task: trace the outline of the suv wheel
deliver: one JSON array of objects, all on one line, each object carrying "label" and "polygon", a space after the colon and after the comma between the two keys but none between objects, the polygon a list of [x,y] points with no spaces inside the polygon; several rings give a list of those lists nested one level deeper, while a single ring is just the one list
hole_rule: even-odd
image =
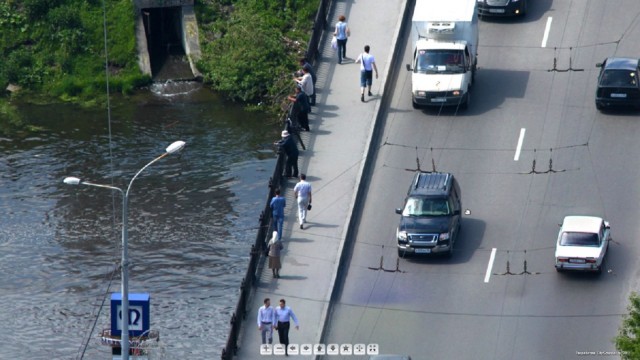
[{"label": "suv wheel", "polygon": [[453,255],[454,250],[453,249],[453,241],[450,246],[448,251],[445,254],[445,255],[447,258],[451,258]]}]

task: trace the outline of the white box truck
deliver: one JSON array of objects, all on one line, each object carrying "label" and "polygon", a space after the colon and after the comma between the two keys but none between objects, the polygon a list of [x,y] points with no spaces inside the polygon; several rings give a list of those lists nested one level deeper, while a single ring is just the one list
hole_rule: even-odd
[{"label": "white box truck", "polygon": [[476,0],[416,0],[413,16],[411,33],[412,41],[415,45],[411,64],[407,64],[407,70],[412,71],[412,100],[414,108],[418,108],[422,106],[458,106],[464,109],[468,105],[470,97],[469,91],[474,79],[477,63],[477,50],[479,37],[478,30],[478,20]]}]

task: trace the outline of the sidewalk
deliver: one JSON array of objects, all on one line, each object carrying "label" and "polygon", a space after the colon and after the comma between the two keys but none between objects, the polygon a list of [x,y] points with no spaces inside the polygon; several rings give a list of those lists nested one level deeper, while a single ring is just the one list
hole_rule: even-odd
[{"label": "sidewalk", "polygon": [[[321,55],[314,66],[318,75],[317,94],[317,105],[310,116],[311,133],[301,132],[307,150],[300,150],[299,168],[313,186],[313,208],[309,213],[304,230],[300,229],[296,218],[297,206],[292,190],[297,180],[291,178],[283,189],[287,202],[284,228],[281,277],[275,280],[265,263],[261,269],[257,287],[251,297],[248,314],[243,322],[238,351],[236,358],[242,360],[265,359],[264,355],[260,355],[260,334],[256,324],[257,312],[265,297],[270,297],[272,306],[277,306],[279,299],[284,298],[300,320],[300,329],[296,330],[292,323],[289,335],[291,344],[319,344],[329,308],[329,302],[338,273],[338,268],[370,141],[397,39],[407,1],[400,0],[370,1],[338,0],[333,2],[328,24],[321,45]],[[353,62],[363,50],[364,45],[370,45],[379,73],[379,78],[373,80],[372,97],[365,96],[366,103],[361,103],[359,85],[360,65]],[[338,17],[344,14],[352,34],[347,43],[347,60],[338,66],[336,53],[330,46],[332,32]],[[292,355],[288,358],[315,358],[308,355]],[[278,333],[274,330],[274,344],[278,343]]]}]

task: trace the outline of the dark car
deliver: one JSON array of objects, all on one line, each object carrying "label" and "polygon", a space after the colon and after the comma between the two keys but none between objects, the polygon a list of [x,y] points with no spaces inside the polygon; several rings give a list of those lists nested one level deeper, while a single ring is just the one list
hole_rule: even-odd
[{"label": "dark car", "polygon": [[478,12],[479,16],[524,16],[527,8],[527,0],[477,0]]},{"label": "dark car", "polygon": [[459,186],[453,175],[448,173],[426,172],[417,172],[410,186],[402,208],[397,208],[395,212],[401,216],[396,236],[398,247],[398,254],[402,257],[413,254],[428,254],[443,253],[449,256],[453,255],[453,247],[460,229],[461,207],[461,195]]},{"label": "dark car", "polygon": [[638,80],[639,68],[639,59],[629,58],[608,58],[602,63],[595,64],[600,68],[595,103],[597,109],[601,110],[608,107],[623,106],[631,106],[636,108],[640,108],[640,85]]}]

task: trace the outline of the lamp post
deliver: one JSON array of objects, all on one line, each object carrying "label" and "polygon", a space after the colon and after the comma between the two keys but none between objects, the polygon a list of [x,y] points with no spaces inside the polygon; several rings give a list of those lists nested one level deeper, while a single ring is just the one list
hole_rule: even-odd
[{"label": "lamp post", "polygon": [[154,159],[139,170],[130,181],[126,190],[113,186],[88,182],[76,177],[67,177],[63,180],[65,184],[72,185],[84,185],[115,190],[119,192],[122,196],[122,244],[121,275],[122,279],[121,292],[122,303],[121,308],[121,321],[122,325],[121,338],[121,354],[123,360],[129,360],[129,306],[128,296],[129,292],[128,287],[128,267],[129,263],[128,256],[128,202],[129,192],[134,181],[145,169],[157,161],[168,155],[183,149],[186,143],[183,141],[176,141],[167,147],[165,153]]}]

